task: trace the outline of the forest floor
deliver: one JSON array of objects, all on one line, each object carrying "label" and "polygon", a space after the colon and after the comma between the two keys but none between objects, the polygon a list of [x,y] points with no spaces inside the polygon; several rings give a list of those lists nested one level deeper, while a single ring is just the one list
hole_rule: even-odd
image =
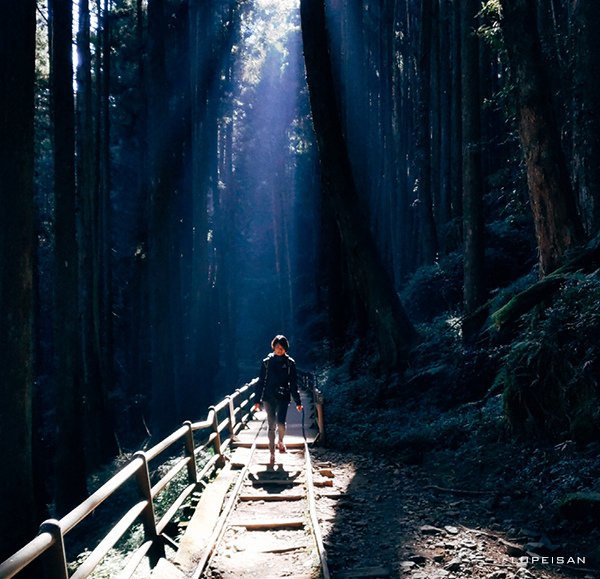
[{"label": "forest floor", "polygon": [[566,519],[559,509],[560,501],[569,493],[577,491],[596,491],[600,480],[599,445],[594,443],[580,449],[570,442],[559,445],[524,444],[508,439],[496,439],[479,432],[445,448],[443,444],[415,455],[391,451],[383,445],[380,451],[374,435],[372,452],[314,448],[314,462],[330,464],[335,476],[333,492],[340,498],[320,498],[318,507],[332,577],[339,579],[365,577],[405,577],[409,579],[464,578],[506,579],[584,577],[600,577],[600,529],[597,512],[578,513],[573,520]]}]

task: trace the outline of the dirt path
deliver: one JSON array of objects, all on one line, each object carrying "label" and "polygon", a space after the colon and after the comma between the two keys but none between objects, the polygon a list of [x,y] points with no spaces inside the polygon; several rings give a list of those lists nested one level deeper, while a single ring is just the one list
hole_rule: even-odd
[{"label": "dirt path", "polygon": [[412,579],[463,578],[508,579],[544,578],[553,579],[569,577],[587,578],[600,577],[599,544],[598,532],[583,528],[576,529],[552,518],[547,509],[545,488],[534,481],[523,488],[522,481],[505,466],[514,463],[515,448],[501,447],[489,450],[486,456],[467,457],[463,452],[442,452],[429,456],[419,465],[399,464],[390,458],[376,458],[317,449],[313,453],[314,461],[331,462],[335,485],[326,491],[338,498],[320,498],[318,507],[332,578],[382,577],[406,577]]}]

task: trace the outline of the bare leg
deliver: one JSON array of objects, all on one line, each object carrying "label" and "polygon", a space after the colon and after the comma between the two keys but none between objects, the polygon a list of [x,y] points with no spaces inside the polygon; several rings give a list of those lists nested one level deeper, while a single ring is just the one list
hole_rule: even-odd
[{"label": "bare leg", "polygon": [[279,401],[277,405],[276,411],[276,415],[278,435],[279,441],[278,439],[279,452],[285,452],[286,450],[283,441],[285,435],[286,429],[286,419],[288,407],[289,402],[285,401]]},{"label": "bare leg", "polygon": [[264,408],[267,414],[268,430],[268,436],[269,450],[271,455],[273,455],[275,451],[275,440],[276,414],[276,407],[267,401],[264,401]]}]

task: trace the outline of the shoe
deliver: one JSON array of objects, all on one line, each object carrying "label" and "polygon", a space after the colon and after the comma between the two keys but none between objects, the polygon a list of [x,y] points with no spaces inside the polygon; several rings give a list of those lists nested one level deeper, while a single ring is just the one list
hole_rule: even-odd
[{"label": "shoe", "polygon": [[280,453],[286,453],[286,448],[283,442],[279,442],[278,445],[278,449]]},{"label": "shoe", "polygon": [[271,452],[269,462],[269,466],[273,466],[275,463],[275,454]]}]

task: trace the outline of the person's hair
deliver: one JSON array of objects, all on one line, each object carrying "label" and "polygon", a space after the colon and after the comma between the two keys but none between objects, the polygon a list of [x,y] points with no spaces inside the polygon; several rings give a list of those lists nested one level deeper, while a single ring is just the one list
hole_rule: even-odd
[{"label": "person's hair", "polygon": [[277,345],[281,345],[286,352],[287,352],[289,348],[289,344],[288,340],[285,336],[281,335],[276,335],[273,339],[271,343],[272,350],[273,348],[274,350]]}]

